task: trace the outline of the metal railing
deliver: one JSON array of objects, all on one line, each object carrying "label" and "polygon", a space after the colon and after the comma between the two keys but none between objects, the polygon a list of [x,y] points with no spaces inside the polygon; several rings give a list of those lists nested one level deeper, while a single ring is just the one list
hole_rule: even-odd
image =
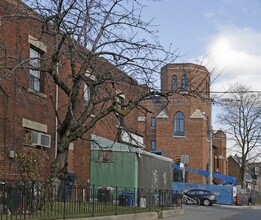
[{"label": "metal railing", "polygon": [[0,185],[0,220],[5,219],[63,219],[77,217],[82,217],[106,215],[114,215],[125,214],[154,211],[166,209],[170,209],[177,206],[177,197],[172,190],[145,189],[133,188],[123,188],[115,186],[103,186],[91,185],[83,187],[74,185],[71,183],[66,182],[58,187],[58,185],[39,185],[27,183],[6,183],[2,182]]}]

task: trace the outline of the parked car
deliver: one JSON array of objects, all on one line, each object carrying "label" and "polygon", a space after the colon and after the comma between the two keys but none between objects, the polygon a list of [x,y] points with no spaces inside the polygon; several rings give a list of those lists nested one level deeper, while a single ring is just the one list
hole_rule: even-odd
[{"label": "parked car", "polygon": [[184,193],[188,196],[192,198],[198,198],[200,200],[200,204],[207,206],[209,206],[215,203],[216,203],[217,200],[215,195],[209,191],[208,190],[198,189],[194,189],[190,190]]}]

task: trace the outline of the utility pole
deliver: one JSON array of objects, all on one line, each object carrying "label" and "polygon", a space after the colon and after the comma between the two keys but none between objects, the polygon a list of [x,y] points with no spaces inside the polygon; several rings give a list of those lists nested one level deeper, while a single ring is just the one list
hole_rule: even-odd
[{"label": "utility pole", "polygon": [[213,152],[213,148],[212,144],[213,146],[212,140],[213,142],[213,135],[212,124],[210,128],[209,139],[210,137],[209,144],[209,184],[212,184],[213,178],[213,174],[212,176],[213,170],[213,158],[212,156]]},{"label": "utility pole", "polygon": [[210,99],[210,124],[209,128],[210,126],[209,135],[209,184],[212,184],[213,178],[213,174],[212,176],[213,170],[213,156],[212,158],[213,150],[213,135],[212,118],[212,99]]}]

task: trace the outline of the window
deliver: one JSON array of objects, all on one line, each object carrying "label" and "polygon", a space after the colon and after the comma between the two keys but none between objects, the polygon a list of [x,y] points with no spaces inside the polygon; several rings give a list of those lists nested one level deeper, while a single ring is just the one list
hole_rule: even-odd
[{"label": "window", "polygon": [[210,84],[208,80],[206,80],[206,94],[208,98],[210,95]]},{"label": "window", "polygon": [[184,114],[181,112],[177,112],[174,116],[174,135],[177,136],[184,136],[185,132],[184,121]]},{"label": "window", "polygon": [[174,92],[177,88],[177,76],[173,75],[175,76],[172,76],[172,92]]},{"label": "window", "polygon": [[90,96],[90,90],[86,83],[84,83],[84,105],[87,106],[89,102]]},{"label": "window", "polygon": [[[120,109],[124,109],[124,99],[121,95],[117,97],[116,96],[116,101],[118,106]],[[117,120],[117,122],[118,126],[122,126],[124,122],[124,116],[121,115],[116,112]]]},{"label": "window", "polygon": [[190,191],[186,194],[191,197],[196,195],[196,191],[190,190],[192,191]]},{"label": "window", "polygon": [[98,158],[96,162],[103,163],[111,163],[113,162],[113,158],[112,151],[106,150],[100,150],[98,156]]},{"label": "window", "polygon": [[155,116],[152,116],[151,119],[151,128],[155,128],[156,126],[156,120]]},{"label": "window", "polygon": [[151,149],[151,150],[155,150],[156,148],[156,141],[155,140],[151,140],[150,144],[151,146],[150,145]]},{"label": "window", "polygon": [[197,195],[205,195],[205,191],[198,190],[197,193]]},{"label": "window", "polygon": [[206,133],[207,141],[210,137],[210,132],[209,119],[210,118],[206,117]]},{"label": "window", "polygon": [[31,68],[29,71],[29,87],[34,90],[36,91],[40,91],[40,81],[41,75],[40,71],[41,63],[40,59],[41,57],[41,52],[31,47],[30,50],[30,64]]},{"label": "window", "polygon": [[185,90],[187,89],[187,77],[185,73],[182,77],[182,89]]},{"label": "window", "polygon": [[[185,172],[185,177],[183,181],[183,175],[182,170],[174,169],[173,170],[173,182],[188,182],[188,172]],[[180,162],[177,162],[179,163],[175,163],[178,165],[180,165]]]}]

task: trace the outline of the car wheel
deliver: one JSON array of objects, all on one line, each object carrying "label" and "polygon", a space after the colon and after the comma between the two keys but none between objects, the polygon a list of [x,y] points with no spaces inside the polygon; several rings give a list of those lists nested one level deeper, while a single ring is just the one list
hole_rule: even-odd
[{"label": "car wheel", "polygon": [[209,206],[210,205],[210,201],[208,199],[204,199],[203,202],[204,206]]}]

